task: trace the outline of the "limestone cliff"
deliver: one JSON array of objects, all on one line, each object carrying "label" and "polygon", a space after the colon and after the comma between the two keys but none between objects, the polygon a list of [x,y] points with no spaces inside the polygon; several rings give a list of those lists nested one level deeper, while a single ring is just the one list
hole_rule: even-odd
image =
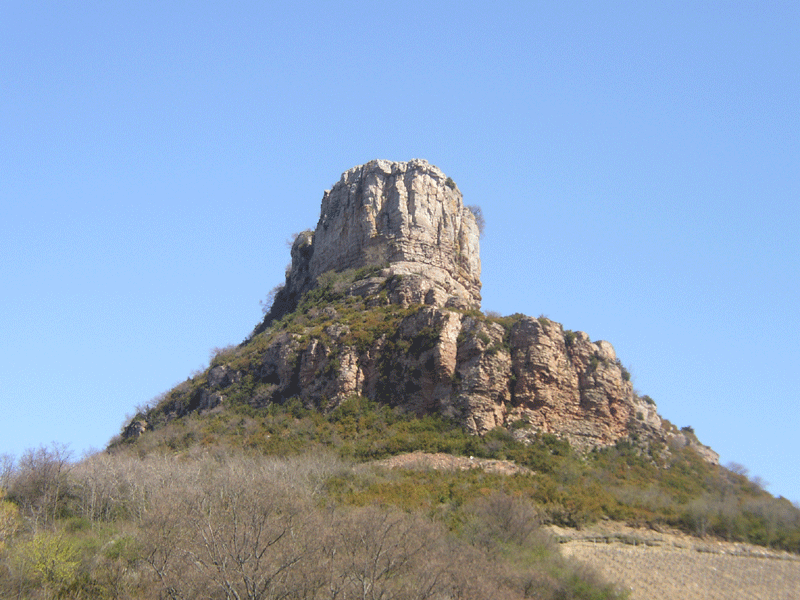
[{"label": "limestone cliff", "polygon": [[269,321],[295,309],[304,293],[316,286],[318,277],[326,272],[365,267],[383,267],[382,276],[406,275],[406,284],[397,293],[399,302],[463,308],[480,308],[480,286],[479,232],[473,213],[462,204],[462,196],[456,185],[437,168],[423,160],[416,159],[408,162],[373,161],[346,171],[332,188],[324,193],[319,221],[315,230],[301,233],[294,242],[291,253],[292,263],[283,288],[276,295]]},{"label": "limestone cliff", "polygon": [[[229,402],[244,402],[257,407],[298,397],[305,405],[327,411],[355,394],[421,414],[437,412],[458,420],[471,432],[480,435],[496,427],[507,427],[518,439],[531,439],[540,432],[555,434],[580,448],[610,445],[623,438],[639,441],[694,443],[713,463],[716,454],[681,433],[663,426],[653,402],[634,393],[629,376],[608,341],[591,341],[586,333],[569,331],[549,319],[522,316],[488,318],[480,312],[480,267],[477,223],[454,183],[426,161],[416,160],[405,163],[373,161],[345,172],[339,182],[323,195],[320,218],[315,231],[299,234],[292,247],[292,266],[269,314],[247,342],[216,357],[208,371],[191,384],[169,395],[159,410],[169,418],[212,409]],[[136,435],[150,425],[141,419],[131,425],[130,435]]]}]

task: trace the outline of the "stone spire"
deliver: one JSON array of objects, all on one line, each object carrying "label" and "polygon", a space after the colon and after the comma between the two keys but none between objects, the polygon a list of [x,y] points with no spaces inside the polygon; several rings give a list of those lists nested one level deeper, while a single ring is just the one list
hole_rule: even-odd
[{"label": "stone spire", "polygon": [[398,275],[407,278],[400,301],[417,302],[433,305],[466,308],[480,308],[480,287],[479,231],[474,214],[462,203],[462,196],[456,185],[436,167],[423,160],[415,159],[407,162],[374,160],[346,171],[332,189],[324,192],[320,217],[315,231],[300,234],[292,247],[292,265],[283,294],[288,308],[326,272],[373,266],[385,268],[384,276]]}]

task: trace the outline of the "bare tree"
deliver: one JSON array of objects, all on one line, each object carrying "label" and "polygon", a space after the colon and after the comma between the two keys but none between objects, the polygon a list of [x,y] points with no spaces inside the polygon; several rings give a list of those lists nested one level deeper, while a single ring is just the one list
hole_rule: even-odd
[{"label": "bare tree", "polygon": [[512,496],[502,492],[495,492],[490,495],[472,502],[467,508],[472,515],[472,520],[469,528],[471,532],[470,537],[474,543],[491,550],[493,545],[511,543],[517,545],[523,545],[530,541],[539,530],[541,522],[537,511],[530,501]]},{"label": "bare tree", "polygon": [[243,460],[212,470],[200,462],[191,473],[183,472],[174,479],[184,479],[177,485],[167,486],[153,495],[143,538],[148,563],[161,583],[163,592],[172,598],[195,597],[210,590],[227,598],[256,600],[285,596],[285,591],[293,586],[299,566],[309,559],[311,533],[305,523],[309,514],[304,501],[258,464]]},{"label": "bare tree", "polygon": [[100,452],[86,458],[74,466],[70,474],[71,495],[77,511],[85,518],[93,522],[109,522],[118,518],[141,518],[146,500],[146,487],[148,479],[153,476],[147,462],[122,454],[111,454]]},{"label": "bare tree", "polygon": [[[340,511],[327,519],[331,529],[319,564],[326,568],[324,598],[357,598],[361,600],[383,600],[391,598],[414,600],[443,598],[502,597],[502,593],[491,577],[476,577],[476,571],[483,572],[482,565],[486,555],[453,539],[442,526],[418,515],[375,507],[365,507]],[[467,563],[473,568],[463,568]]]},{"label": "bare tree", "polygon": [[19,504],[24,514],[33,520],[34,528],[51,523],[57,518],[59,510],[63,507],[64,496],[67,489],[67,477],[71,467],[71,452],[66,445],[53,442],[49,447],[41,446],[37,449],[28,449],[20,458],[9,487],[9,497]]},{"label": "bare tree", "polygon": [[749,473],[749,469],[743,465],[739,463],[733,462],[728,462],[725,466],[728,470],[732,472],[742,476],[747,477]]},{"label": "bare tree", "polygon": [[270,311],[274,303],[276,296],[285,288],[284,284],[279,284],[270,289],[267,295],[266,299],[260,302],[262,313],[266,316]]},{"label": "bare tree", "polygon": [[721,502],[717,499],[705,493],[703,496],[692,501],[687,506],[688,517],[696,535],[703,537],[708,533],[710,528],[721,509]]},{"label": "bare tree", "polygon": [[14,474],[14,467],[15,461],[13,456],[9,454],[2,454],[0,457],[0,490],[7,490],[10,486],[13,474]]},{"label": "bare tree", "polygon": [[466,208],[471,212],[475,219],[478,229],[480,237],[482,237],[485,231],[485,219],[480,206],[476,205],[468,205]]}]

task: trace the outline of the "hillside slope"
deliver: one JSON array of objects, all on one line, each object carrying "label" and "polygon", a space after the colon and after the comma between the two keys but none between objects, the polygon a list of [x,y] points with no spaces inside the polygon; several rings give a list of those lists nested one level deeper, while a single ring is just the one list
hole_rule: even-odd
[{"label": "hillside slope", "polygon": [[520,316],[486,318],[480,311],[480,269],[477,210],[464,207],[458,187],[440,171],[421,159],[403,163],[373,161],[345,172],[339,182],[324,195],[317,230],[298,234],[291,249],[292,265],[264,320],[242,345],[219,352],[206,372],[171,391],[155,412],[137,415],[123,435],[134,436],[170,419],[236,402],[262,407],[296,398],[306,407],[329,411],[354,394],[417,414],[439,414],[456,420],[472,433],[483,435],[497,427],[511,429],[517,439],[529,441],[541,433],[554,434],[581,449],[609,446],[624,438],[643,446],[693,445],[708,461],[717,462],[717,455],[688,435],[663,424],[651,399],[635,394],[628,373],[607,341],[592,341],[586,333],[569,331],[549,319]]}]

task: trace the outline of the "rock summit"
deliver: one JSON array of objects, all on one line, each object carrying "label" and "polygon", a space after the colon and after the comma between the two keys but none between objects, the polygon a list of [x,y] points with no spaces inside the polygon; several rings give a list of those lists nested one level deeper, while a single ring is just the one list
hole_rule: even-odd
[{"label": "rock summit", "polygon": [[344,172],[338,182],[323,194],[320,216],[316,229],[299,234],[292,245],[292,261],[284,288],[275,299],[276,313],[283,314],[294,309],[302,295],[317,284],[317,279],[326,272],[369,267],[380,268],[384,277],[403,276],[407,281],[394,299],[403,304],[416,303],[444,307],[479,308],[481,300],[479,229],[473,212],[463,204],[461,193],[453,181],[425,160],[416,159],[406,162],[374,160]]}]

